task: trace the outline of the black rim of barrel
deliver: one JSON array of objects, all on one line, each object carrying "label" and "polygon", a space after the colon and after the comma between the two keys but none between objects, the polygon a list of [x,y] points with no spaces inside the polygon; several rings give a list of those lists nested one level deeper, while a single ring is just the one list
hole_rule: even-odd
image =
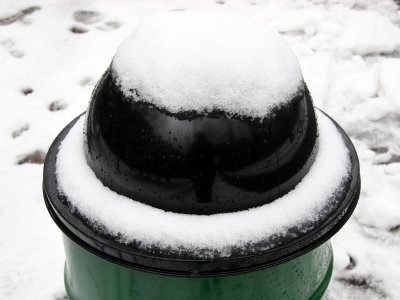
[{"label": "black rim of barrel", "polygon": [[339,131],[349,151],[351,159],[351,173],[349,179],[347,193],[343,194],[343,198],[337,210],[332,214],[318,227],[292,242],[273,249],[233,258],[209,259],[202,259],[172,258],[160,252],[147,253],[131,246],[120,243],[110,236],[96,232],[85,222],[82,216],[78,217],[72,212],[64,196],[58,192],[56,178],[56,159],[60,144],[67,134],[83,113],[67,125],[56,138],[50,148],[45,160],[43,183],[43,192],[46,205],[51,216],[63,233],[83,248],[96,255],[119,265],[147,272],[173,276],[196,277],[205,277],[231,275],[255,271],[283,263],[300,256],[316,248],[331,238],[347,221],[356,207],[360,192],[361,183],[358,158],[352,142],[344,131],[334,120],[324,113],[335,125]]}]

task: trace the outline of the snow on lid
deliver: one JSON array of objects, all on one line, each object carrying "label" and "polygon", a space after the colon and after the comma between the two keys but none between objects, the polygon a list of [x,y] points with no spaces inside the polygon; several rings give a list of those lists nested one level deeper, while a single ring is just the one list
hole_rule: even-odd
[{"label": "snow on lid", "polygon": [[[134,101],[142,99],[173,112],[184,110],[209,111],[213,109],[220,109],[228,112],[255,117],[266,116],[272,108],[288,101],[303,87],[303,79],[297,59],[281,36],[239,15],[229,13],[197,11],[179,11],[157,14],[144,20],[127,40],[121,44],[112,62],[112,70],[123,93]],[[139,98],[135,92],[139,92]]]},{"label": "snow on lid", "polygon": [[72,207],[88,218],[91,226],[103,228],[123,242],[140,241],[143,247],[156,245],[160,247],[197,254],[207,250],[208,255],[228,256],[230,247],[259,242],[275,235],[285,235],[289,229],[312,230],[312,228],[303,228],[302,224],[318,219],[330,205],[332,196],[349,173],[350,163],[348,151],[339,133],[331,121],[318,111],[319,131],[319,150],[315,161],[309,172],[294,190],[271,203],[258,207],[237,212],[212,215],[192,215],[167,212],[133,200],[112,191],[101,183],[86,162],[83,147],[83,116],[73,127],[60,146],[56,167],[60,192],[65,194]]}]

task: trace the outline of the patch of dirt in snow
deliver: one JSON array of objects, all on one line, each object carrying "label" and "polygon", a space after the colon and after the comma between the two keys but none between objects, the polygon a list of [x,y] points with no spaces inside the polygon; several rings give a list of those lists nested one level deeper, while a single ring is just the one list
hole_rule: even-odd
[{"label": "patch of dirt in snow", "polygon": [[289,43],[298,57],[307,83],[313,96],[315,105],[323,109],[340,123],[351,137],[357,149],[361,165],[362,187],[359,204],[352,218],[333,239],[335,262],[333,277],[325,298],[331,300],[356,299],[400,299],[400,184],[400,90],[397,82],[400,71],[400,14],[398,5],[392,0],[274,0],[174,1],[122,1],[56,2],[48,0],[22,1],[2,0],[0,4],[0,87],[2,108],[0,112],[0,143],[2,151],[0,177],[0,299],[26,299],[61,300],[66,298],[63,285],[63,272],[64,256],[60,232],[49,216],[43,203],[41,187],[43,161],[46,151],[57,134],[66,124],[86,109],[93,86],[108,66],[120,42],[130,34],[142,17],[154,11],[208,9],[237,11],[280,32]]}]

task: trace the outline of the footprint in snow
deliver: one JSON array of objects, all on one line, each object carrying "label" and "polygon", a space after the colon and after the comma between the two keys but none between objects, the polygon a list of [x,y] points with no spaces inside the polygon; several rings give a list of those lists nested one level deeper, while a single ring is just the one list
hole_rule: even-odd
[{"label": "footprint in snow", "polygon": [[33,89],[29,87],[24,87],[26,88],[21,89],[21,93],[26,96],[33,93]]},{"label": "footprint in snow", "polygon": [[25,56],[25,52],[24,52],[20,50],[14,49],[9,52],[11,56],[12,56],[16,58],[21,58]]},{"label": "footprint in snow", "polygon": [[41,9],[41,7],[37,6],[32,6],[27,8],[26,8],[19,11],[14,14],[4,17],[0,18],[0,26],[10,25],[11,24],[16,22],[17,21],[23,21],[24,18],[29,15]]},{"label": "footprint in snow", "polygon": [[26,164],[43,164],[46,156],[46,153],[40,150],[35,150],[33,152],[21,155],[17,158],[17,162],[15,162],[19,165]]},{"label": "footprint in snow", "polygon": [[88,29],[82,26],[78,25],[74,25],[69,28],[69,31],[75,34],[82,34],[88,32]]},{"label": "footprint in snow", "polygon": [[119,22],[115,21],[108,21],[96,27],[96,29],[104,31],[108,31],[115,30],[121,27],[121,24]]},{"label": "footprint in snow", "polygon": [[94,11],[90,11],[80,10],[82,11],[78,11],[74,12],[73,17],[73,19],[77,22],[82,24],[89,25],[94,24],[99,22],[103,19],[103,15],[99,12]]},{"label": "footprint in snow", "polygon": [[25,52],[14,48],[16,44],[15,40],[11,39],[12,38],[8,38],[0,41],[0,45],[1,45],[7,49],[10,55],[16,58],[22,58],[24,55],[25,57]]},{"label": "footprint in snow", "polygon": [[384,146],[376,146],[372,147],[369,149],[378,154],[388,153],[387,152],[389,151],[388,147]]},{"label": "footprint in snow", "polygon": [[399,234],[400,232],[400,224],[395,226],[394,226],[389,229],[390,232],[395,234]]},{"label": "footprint in snow", "polygon": [[10,49],[14,47],[16,43],[14,39],[10,38],[5,38],[7,39],[4,39],[0,41],[0,45],[1,45],[6,48],[9,49]]},{"label": "footprint in snow", "polygon": [[54,112],[66,109],[69,106],[65,102],[58,100],[55,101],[51,102],[48,107],[48,110],[52,112]]},{"label": "footprint in snow", "polygon": [[385,299],[388,297],[385,291],[378,285],[377,280],[373,280],[373,278],[371,277],[360,277],[353,276],[349,277],[340,277],[336,279],[338,281],[352,288],[358,289],[364,292],[366,292],[370,295],[373,295],[377,297],[373,299]]},{"label": "footprint in snow", "polygon": [[27,124],[25,124],[16,129],[12,131],[11,135],[13,139],[15,139],[19,137],[25,132],[29,130],[29,125]]},{"label": "footprint in snow", "polygon": [[[104,16],[100,12],[87,10],[81,10],[73,13],[73,20],[82,25],[75,25],[70,28],[70,31],[74,33],[79,34],[85,33],[89,31],[88,27],[81,26],[83,25],[88,26],[96,24],[103,20]],[[115,30],[121,27],[121,23],[117,21],[106,21],[96,27],[96,29],[103,31],[110,31]]]},{"label": "footprint in snow", "polygon": [[396,154],[392,154],[388,160],[381,162],[376,163],[379,165],[387,165],[396,163],[400,163],[400,155]]}]

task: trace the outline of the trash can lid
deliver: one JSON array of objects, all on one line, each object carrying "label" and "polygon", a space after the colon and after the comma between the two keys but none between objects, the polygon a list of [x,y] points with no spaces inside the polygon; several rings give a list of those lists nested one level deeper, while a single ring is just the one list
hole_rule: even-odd
[{"label": "trash can lid", "polygon": [[252,269],[292,258],[316,247],[335,233],[351,215],[358,198],[360,183],[358,161],[352,144],[341,128],[321,112],[315,113],[311,98],[296,58],[280,36],[235,15],[198,12],[174,12],[149,18],[140,24],[132,36],[121,45],[110,66],[95,88],[85,119],[75,120],[61,132],[48,152],[44,172],[44,194],[50,213],[66,234],[88,249],[116,262],[148,270],[179,275],[213,275]]},{"label": "trash can lid", "polygon": [[296,57],[279,36],[235,15],[181,12],[173,12],[145,20],[128,40],[120,46],[109,69],[100,81],[93,94],[86,121],[86,159],[92,169],[105,186],[118,193],[140,202],[168,211],[190,214],[212,214],[238,211],[269,203],[293,189],[309,170],[316,152],[317,125],[311,98],[305,87]]}]

